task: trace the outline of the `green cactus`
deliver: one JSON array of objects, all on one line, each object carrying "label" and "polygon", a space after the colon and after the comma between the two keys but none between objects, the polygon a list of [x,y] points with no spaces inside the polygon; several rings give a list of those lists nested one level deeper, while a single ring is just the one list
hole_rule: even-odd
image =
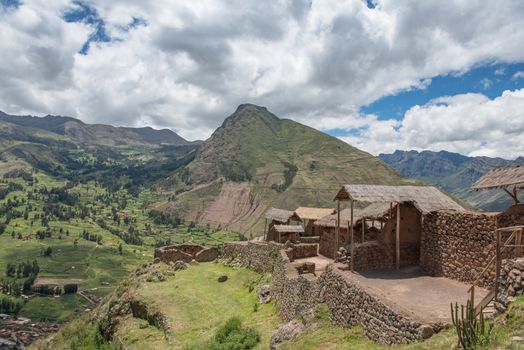
[{"label": "green cactus", "polygon": [[455,327],[461,349],[468,350],[478,349],[480,347],[484,347],[488,345],[493,325],[486,326],[482,310],[477,318],[474,313],[474,308],[471,302],[468,299],[467,306],[461,305],[459,315],[459,303],[451,304],[451,315],[453,324]]}]

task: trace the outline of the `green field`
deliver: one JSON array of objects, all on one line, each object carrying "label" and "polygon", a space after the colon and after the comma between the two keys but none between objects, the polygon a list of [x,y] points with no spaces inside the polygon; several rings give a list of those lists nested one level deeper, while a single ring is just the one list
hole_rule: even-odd
[{"label": "green field", "polygon": [[[3,179],[3,187],[11,183],[20,185],[21,189],[9,192],[0,202],[0,208],[11,204],[0,223],[6,222],[3,234],[0,234],[0,280],[6,279],[6,264],[17,264],[36,260],[41,269],[36,283],[63,285],[69,283],[77,283],[80,290],[88,290],[90,294],[102,297],[111,291],[120,280],[141,264],[152,260],[154,247],[165,244],[189,242],[200,244],[219,246],[225,242],[239,239],[239,234],[207,228],[199,228],[192,224],[177,223],[176,227],[170,222],[157,224],[149,215],[149,205],[157,199],[158,194],[151,190],[141,190],[137,196],[132,196],[124,189],[111,191],[94,181],[73,184],[35,171],[32,182],[18,177]],[[40,321],[61,322],[94,306],[80,296],[45,297],[31,296],[19,314]],[[39,194],[42,190],[66,189],[67,194],[77,198],[71,203]],[[48,247],[53,251],[49,257],[42,254]],[[7,278],[22,284],[25,278]],[[98,239],[94,240],[85,239],[85,232]],[[47,209],[47,223],[40,219]],[[69,211],[68,218],[58,216]],[[82,210],[87,213],[84,218],[81,214]],[[50,206],[58,207],[51,211]]]}]

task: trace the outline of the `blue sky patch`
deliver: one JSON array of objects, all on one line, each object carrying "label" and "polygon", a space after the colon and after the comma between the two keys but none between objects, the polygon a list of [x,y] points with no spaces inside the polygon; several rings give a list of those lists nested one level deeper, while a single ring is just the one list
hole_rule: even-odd
[{"label": "blue sky patch", "polygon": [[21,1],[17,0],[0,0],[0,11],[8,11],[17,9],[21,4]]},{"label": "blue sky patch", "polygon": [[387,96],[361,108],[361,112],[365,114],[376,114],[380,120],[391,119],[393,118],[399,120],[403,118],[405,112],[412,107],[416,105],[424,105],[436,98],[446,96],[469,93],[481,93],[492,99],[501,95],[504,90],[512,90],[519,89],[524,87],[524,63],[516,64],[489,64],[475,67],[463,74],[450,74],[432,78],[431,83],[424,89],[415,89],[399,93],[395,95]]},{"label": "blue sky patch", "polygon": [[76,22],[84,23],[90,25],[93,29],[93,31],[88,38],[79,51],[79,53],[85,55],[88,53],[91,42],[111,42],[111,37],[106,33],[105,24],[95,8],[84,2],[79,0],[72,1],[72,6],[64,12],[63,17],[64,20],[69,23]]}]

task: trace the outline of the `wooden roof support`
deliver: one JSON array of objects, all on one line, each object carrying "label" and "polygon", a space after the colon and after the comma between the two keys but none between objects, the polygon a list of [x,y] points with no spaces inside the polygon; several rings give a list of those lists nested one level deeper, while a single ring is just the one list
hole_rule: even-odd
[{"label": "wooden roof support", "polygon": [[339,236],[340,232],[340,200],[337,200],[337,220],[335,232],[335,242],[334,255],[334,259],[336,260],[338,253]]},{"label": "wooden roof support", "polygon": [[352,273],[354,270],[354,202],[355,201],[351,200],[351,207],[350,226],[350,245],[351,243],[350,250],[350,255],[351,257],[350,266]]},{"label": "wooden roof support", "polygon": [[363,218],[362,221],[362,230],[361,235],[362,233],[361,242],[362,243],[364,243],[365,239],[365,218]]},{"label": "wooden roof support", "polygon": [[515,204],[519,204],[519,201],[517,193],[517,187],[518,186],[514,185],[511,192],[505,187],[501,188],[513,199],[514,203]]},{"label": "wooden roof support", "polygon": [[397,271],[400,267],[400,203],[397,203],[396,228],[396,265]]}]

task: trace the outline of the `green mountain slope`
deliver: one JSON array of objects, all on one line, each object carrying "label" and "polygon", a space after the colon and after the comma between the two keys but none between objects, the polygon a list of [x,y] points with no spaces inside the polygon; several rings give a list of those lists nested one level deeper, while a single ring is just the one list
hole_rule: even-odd
[{"label": "green mountain slope", "polygon": [[261,233],[263,224],[260,217],[270,205],[294,210],[298,206],[334,206],[333,197],[342,184],[351,183],[386,184],[401,184],[410,182],[377,158],[324,133],[290,120],[278,118],[263,107],[246,104],[240,106],[203,144],[193,162],[162,183],[163,189],[177,194],[176,200],[163,204],[163,208],[176,215],[180,215],[203,224],[226,227],[244,232]]},{"label": "green mountain slope", "polygon": [[469,192],[471,185],[483,175],[492,169],[520,165],[524,165],[524,157],[513,160],[506,160],[501,158],[479,157],[469,157],[454,153],[444,151],[438,152],[425,151],[421,152],[413,151],[396,151],[392,154],[379,154],[380,158],[405,176],[425,181],[431,183],[445,191],[481,209],[491,211],[499,211],[507,209],[512,203],[508,196],[500,190],[476,192]]},{"label": "green mountain slope", "polygon": [[188,145],[190,143],[169,129],[157,130],[148,127],[140,128],[116,127],[108,125],[96,124],[86,124],[79,120],[69,117],[55,116],[49,115],[44,117],[22,116],[17,116],[9,115],[0,111],[0,121],[21,127],[27,127],[52,133],[57,135],[66,136],[72,140],[78,142],[110,146],[149,145],[158,145],[162,144],[177,145]]}]

